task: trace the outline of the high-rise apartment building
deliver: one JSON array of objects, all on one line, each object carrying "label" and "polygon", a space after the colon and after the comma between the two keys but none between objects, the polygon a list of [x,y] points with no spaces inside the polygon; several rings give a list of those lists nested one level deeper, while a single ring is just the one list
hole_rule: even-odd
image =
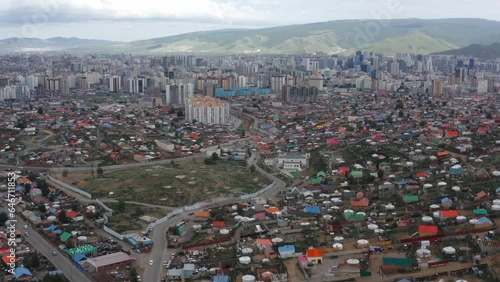
[{"label": "high-rise apartment building", "polygon": [[186,120],[190,122],[194,120],[200,122],[204,122],[210,124],[225,124],[229,123],[230,119],[230,106],[229,102],[220,99],[207,96],[194,96],[192,97],[186,98],[185,105],[185,112]]}]

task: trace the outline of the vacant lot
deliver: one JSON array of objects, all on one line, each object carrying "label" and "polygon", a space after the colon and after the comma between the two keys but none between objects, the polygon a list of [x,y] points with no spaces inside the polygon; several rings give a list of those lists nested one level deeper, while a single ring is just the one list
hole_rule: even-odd
[{"label": "vacant lot", "polygon": [[123,211],[119,211],[120,209],[118,203],[107,203],[107,205],[114,210],[113,215],[109,219],[107,226],[120,233],[127,231],[127,233],[132,231],[137,232],[143,231],[146,229],[150,222],[153,222],[157,219],[164,217],[169,211],[162,210],[158,208],[153,208],[143,207],[138,205],[128,204],[125,205],[125,209]]},{"label": "vacant lot", "polygon": [[92,176],[90,172],[69,172],[65,178],[61,174],[55,175],[60,179],[92,194],[93,198],[114,199],[119,199],[174,207],[188,205],[197,202],[214,198],[251,193],[261,189],[269,183],[255,173],[250,173],[249,169],[241,162],[218,161],[216,165],[206,165],[194,163],[189,163],[170,165],[141,167],[124,170],[106,171],[105,167],[103,177],[98,177],[97,172]]}]

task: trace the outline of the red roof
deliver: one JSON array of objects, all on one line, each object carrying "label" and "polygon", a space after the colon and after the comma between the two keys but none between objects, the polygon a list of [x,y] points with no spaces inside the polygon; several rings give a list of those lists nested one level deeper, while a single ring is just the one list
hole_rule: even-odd
[{"label": "red roof", "polygon": [[443,210],[445,211],[441,211],[441,216],[446,217],[454,217],[459,216],[458,211],[454,210]]},{"label": "red roof", "polygon": [[306,255],[308,258],[315,257],[323,257],[323,251],[320,249],[308,249]]},{"label": "red roof", "polygon": [[70,211],[66,212],[66,215],[71,218],[73,219],[79,215],[79,213],[75,211]]},{"label": "red roof", "polygon": [[421,177],[427,177],[427,173],[425,172],[419,172],[418,174],[417,172],[415,176],[418,178]]},{"label": "red roof", "polygon": [[213,221],[212,225],[213,227],[217,227],[220,228],[225,227],[225,222],[223,221]]},{"label": "red roof", "polygon": [[419,233],[437,233],[438,231],[438,227],[433,225],[429,226],[421,225],[419,227]]}]

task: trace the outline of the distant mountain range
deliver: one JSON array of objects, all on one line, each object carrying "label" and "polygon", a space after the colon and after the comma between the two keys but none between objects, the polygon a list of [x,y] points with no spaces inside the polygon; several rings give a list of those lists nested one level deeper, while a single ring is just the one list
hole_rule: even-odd
[{"label": "distant mountain range", "polygon": [[179,35],[128,42],[114,42],[102,40],[87,40],[75,38],[30,39],[18,38],[0,40],[0,52],[55,51],[98,53],[166,54],[171,53],[214,54],[251,54],[255,53],[266,54],[298,54],[319,52],[349,54],[357,50],[370,51],[391,55],[398,53],[414,53],[427,54],[463,48],[472,44],[485,44],[500,43],[500,22],[481,19],[396,19],[392,20],[343,20],[297,25],[292,25],[258,29],[221,30],[188,33]]},{"label": "distant mountain range", "polygon": [[492,43],[494,44],[487,45],[473,44],[466,47],[447,51],[435,53],[441,55],[458,55],[474,57],[485,59],[492,58],[500,58],[500,43]]},{"label": "distant mountain range", "polygon": [[69,38],[57,37],[47,39],[31,38],[22,38],[14,37],[0,40],[0,53],[21,52],[35,52],[58,51],[63,51],[75,48],[92,48],[103,45],[109,45],[119,43],[123,43],[104,40],[84,39],[73,37]]}]

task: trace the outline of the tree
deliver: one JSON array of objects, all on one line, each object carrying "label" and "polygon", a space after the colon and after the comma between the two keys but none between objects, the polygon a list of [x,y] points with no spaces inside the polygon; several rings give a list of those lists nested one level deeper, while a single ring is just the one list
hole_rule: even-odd
[{"label": "tree", "polygon": [[180,117],[184,116],[184,114],[182,110],[178,110],[176,114],[178,116],[176,117]]},{"label": "tree", "polygon": [[125,203],[121,198],[118,202],[117,207],[117,211],[122,212],[126,211],[125,210]]},{"label": "tree", "polygon": [[44,112],[42,107],[39,107],[37,110],[37,111],[39,115],[43,115]]},{"label": "tree", "polygon": [[69,280],[62,274],[47,274],[49,273],[45,274],[41,280],[41,282],[69,282]]},{"label": "tree", "polygon": [[40,204],[38,207],[38,210],[43,213],[46,213],[47,209],[46,211],[46,206],[44,204]]},{"label": "tree", "polygon": [[44,180],[46,179],[37,179],[36,182],[36,187],[40,189],[42,191],[42,195],[46,197],[49,195],[50,191],[50,189],[48,183]]},{"label": "tree", "polygon": [[91,176],[94,177],[95,172],[92,168],[91,172]]},{"label": "tree", "polygon": [[74,201],[71,205],[71,209],[74,211],[78,211],[79,207],[79,205],[77,201]]},{"label": "tree", "polygon": [[27,195],[28,195],[32,187],[30,183],[25,183],[24,186],[24,194]]},{"label": "tree", "polygon": [[136,269],[133,267],[131,267],[129,273],[130,277],[130,281],[133,282],[138,282],[137,274],[138,274]]},{"label": "tree", "polygon": [[65,177],[69,176],[68,175],[68,171],[67,170],[63,170],[62,172],[62,176]]},{"label": "tree", "polygon": [[214,165],[215,163],[214,159],[212,158],[205,158],[204,160],[204,164],[207,165]]},{"label": "tree", "polygon": [[217,153],[215,151],[212,155],[212,160],[215,161],[219,160],[219,157]]},{"label": "tree", "polygon": [[486,115],[487,120],[488,119],[492,119],[492,115],[489,111]]},{"label": "tree", "polygon": [[5,225],[5,222],[9,219],[7,213],[6,213],[2,211],[1,213],[0,211],[0,225],[3,225],[1,226]]},{"label": "tree", "polygon": [[103,169],[100,167],[97,168],[97,173],[99,177],[102,177],[104,173]]},{"label": "tree", "polygon": [[40,260],[38,255],[35,251],[35,253],[31,253],[27,258],[25,258],[23,262],[25,267],[28,268],[33,268],[35,269],[39,267],[40,265]]},{"label": "tree", "polygon": [[58,215],[58,219],[60,223],[65,224],[69,223],[70,222],[70,218],[69,218],[64,210],[61,210]]},{"label": "tree", "polygon": [[135,209],[135,214],[138,216],[140,216],[144,214],[144,212],[140,206],[137,206]]},{"label": "tree", "polygon": [[257,170],[256,169],[254,164],[253,164],[251,165],[250,166],[250,172],[253,173]]}]

